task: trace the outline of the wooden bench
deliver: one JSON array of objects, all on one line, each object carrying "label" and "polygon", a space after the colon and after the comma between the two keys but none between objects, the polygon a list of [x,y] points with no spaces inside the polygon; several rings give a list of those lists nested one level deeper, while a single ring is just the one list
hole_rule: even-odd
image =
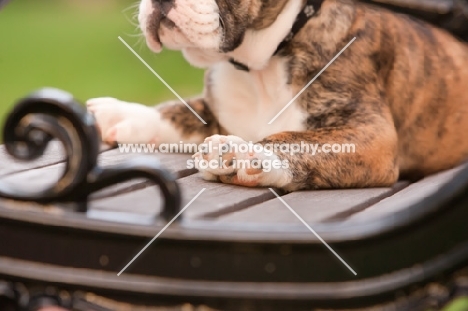
[{"label": "wooden bench", "polygon": [[[122,303],[156,306],[185,303],[204,304],[224,310],[279,309],[313,307],[328,308],[361,308],[382,304],[397,305],[399,310],[414,306],[440,306],[468,288],[464,267],[468,267],[468,164],[413,182],[401,181],[389,188],[305,191],[286,194],[276,190],[283,202],[269,189],[253,189],[203,181],[195,170],[186,168],[190,155],[177,154],[146,155],[144,162],[150,165],[156,163],[173,173],[182,196],[175,209],[164,214],[168,203],[154,184],[142,178],[117,183],[87,196],[80,192],[76,195],[43,201],[16,199],[0,199],[0,281],[0,298],[3,286],[13,292],[12,301],[25,295],[21,290],[38,299],[61,299],[63,304],[94,304],[114,310],[123,307]],[[11,192],[44,188],[60,179],[66,166],[64,159],[80,152],[57,141],[50,141],[42,157],[26,162],[17,160],[8,155],[3,145],[0,149],[0,190]],[[98,164],[101,168],[117,167],[142,156],[126,153],[102,144],[99,151]],[[168,222],[178,212],[203,189],[202,193],[120,276],[116,275]],[[23,107],[39,107],[44,99],[44,94],[25,100]],[[86,111],[69,102],[64,108],[73,107],[82,120],[89,120]],[[53,93],[45,101],[63,105],[63,97]],[[91,171],[81,188],[92,188]],[[306,227],[285,204],[289,205],[311,228]],[[318,235],[327,242],[336,255],[319,240]],[[34,121],[40,124],[45,120],[40,118]],[[11,143],[7,133],[5,141]]]}]

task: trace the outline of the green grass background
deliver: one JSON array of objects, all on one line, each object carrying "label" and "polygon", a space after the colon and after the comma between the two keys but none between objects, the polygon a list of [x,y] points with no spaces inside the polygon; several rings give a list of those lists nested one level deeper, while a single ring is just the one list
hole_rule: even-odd
[{"label": "green grass background", "polygon": [[[46,86],[59,88],[70,92],[83,102],[88,98],[106,96],[114,97],[124,100],[152,105],[175,97],[118,39],[119,35],[130,44],[180,95],[184,97],[201,93],[203,72],[188,65],[179,53],[166,51],[157,55],[149,52],[143,41],[137,37],[138,33],[132,23],[136,22],[133,18],[136,8],[132,8],[136,1],[122,0],[14,0],[0,12],[0,121],[2,126],[6,115],[18,99],[39,88]],[[462,299],[454,302],[446,311],[468,311],[468,299]]]},{"label": "green grass background", "polygon": [[126,41],[182,96],[190,96],[202,92],[203,72],[190,66],[182,57],[180,53],[167,51],[160,54],[151,53],[142,39],[135,36],[139,33],[131,23],[137,23],[133,16],[136,11],[135,1],[121,0],[12,0],[0,13],[0,122],[2,126],[7,113],[18,99],[39,88],[47,86],[63,89],[73,94],[82,102],[91,97],[111,96],[124,100],[153,105],[164,100],[176,98],[118,39],[119,35]]}]

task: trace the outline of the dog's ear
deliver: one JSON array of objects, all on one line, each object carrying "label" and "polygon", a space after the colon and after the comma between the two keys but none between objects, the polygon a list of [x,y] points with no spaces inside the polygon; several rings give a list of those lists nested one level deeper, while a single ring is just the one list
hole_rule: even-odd
[{"label": "dog's ear", "polygon": [[254,16],[251,16],[256,13],[251,11],[251,5],[255,2],[259,2],[259,0],[247,1],[249,0],[217,0],[217,4],[219,9],[219,14],[221,18],[221,22],[223,29],[223,39],[219,50],[224,53],[230,52],[236,49],[243,41],[245,33]]},{"label": "dog's ear", "polygon": [[246,28],[245,27],[243,31],[233,31],[225,32],[222,43],[221,42],[220,50],[222,53],[226,53],[230,52],[234,50],[241,45],[243,41]]},{"label": "dog's ear", "polygon": [[242,44],[246,31],[250,29],[253,30],[259,30],[271,26],[285,7],[289,0],[217,0],[217,2],[222,20],[224,35],[220,50],[225,53],[233,51]]},{"label": "dog's ear", "polygon": [[288,2],[290,0],[261,0],[261,8],[259,13],[253,22],[251,26],[252,29],[258,30],[266,28],[272,25],[278,17],[278,16],[282,11]]}]

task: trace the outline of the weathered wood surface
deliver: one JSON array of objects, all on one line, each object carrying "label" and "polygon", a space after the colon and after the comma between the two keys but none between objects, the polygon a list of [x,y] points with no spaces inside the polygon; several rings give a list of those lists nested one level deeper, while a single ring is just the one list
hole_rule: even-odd
[{"label": "weathered wood surface", "polygon": [[59,142],[51,142],[47,148],[43,157],[40,158],[33,161],[27,162],[20,161],[15,159],[8,154],[4,145],[0,145],[0,176],[3,176],[17,172],[35,168],[47,166],[56,163],[60,163],[64,158],[63,150]]},{"label": "weathered wood surface", "polygon": [[[45,167],[46,167],[63,162],[65,157],[63,149],[61,145],[58,141],[53,141],[49,143],[49,144],[43,156],[33,161],[27,161],[27,162],[18,160],[10,156],[7,152],[4,145],[0,145],[0,178],[4,176],[19,172]],[[111,149],[110,145],[102,144],[101,147],[101,153]]]},{"label": "weathered wood surface", "polygon": [[[58,163],[51,160],[43,162],[49,164],[37,167],[32,167],[28,170],[25,169],[19,170],[15,173],[11,172],[7,176],[0,177],[2,181],[10,183],[16,186],[23,186],[26,181],[28,186],[39,189],[44,189],[58,180],[64,169],[64,165],[63,161]],[[116,149],[103,148],[98,161],[100,166],[108,166],[124,162],[127,159],[138,156],[148,157],[160,162],[164,167],[171,171],[179,177],[183,177],[195,173],[195,170],[190,170],[186,168],[186,162],[190,155],[175,154],[177,155],[162,154],[157,157],[149,155],[138,155],[121,153]],[[93,197],[107,197],[126,192],[147,187],[149,184],[143,180],[136,180],[128,182],[122,183],[108,188],[93,195]],[[45,157],[50,159],[49,154],[46,154]]]},{"label": "weathered wood surface", "polygon": [[[194,169],[187,169],[186,161],[190,159],[190,155],[176,154],[143,155],[154,159],[176,175],[183,195],[183,207],[205,187],[205,191],[184,213],[184,219],[201,219],[219,223],[280,224],[298,224],[298,220],[269,189],[261,188],[253,189],[203,181]],[[465,166],[431,176],[412,184],[402,181],[389,188],[306,191],[285,194],[279,193],[285,202],[299,214],[307,223],[314,223],[360,219],[370,219],[400,210],[424,198],[438,189]],[[133,180],[107,188],[93,195],[90,199],[88,216],[92,218],[106,219],[110,221],[116,221],[150,223],[161,208],[162,198],[157,187],[144,180]],[[62,151],[59,144],[54,142],[47,150],[44,156],[34,162],[20,163],[7,155],[3,147],[0,148],[0,180],[11,183],[19,187],[43,188],[57,180],[64,168]],[[122,153],[117,149],[103,145],[99,159],[99,165],[104,166],[117,164],[133,157],[144,156],[136,154]]]},{"label": "weathered wood surface", "polygon": [[[282,197],[284,201],[302,217],[307,223],[313,223],[330,220],[345,218],[347,214],[364,210],[369,207],[405,187],[407,183],[401,182],[390,188],[353,189],[335,190],[301,191],[289,194]],[[279,199],[272,202],[267,202],[254,206],[246,210],[221,217],[219,221],[226,222],[280,223],[298,223],[298,219],[291,212]]]},{"label": "weathered wood surface", "polygon": [[466,164],[453,169],[449,170],[427,177],[416,183],[410,185],[392,196],[385,199],[371,206],[362,212],[354,214],[350,219],[357,220],[369,220],[376,217],[381,217],[404,209],[408,206],[416,203],[436,192],[438,190],[449,181],[453,179],[455,175],[468,165]]},{"label": "weathered wood surface", "polygon": [[[197,174],[178,180],[183,194],[183,207],[204,188],[206,188],[205,192],[193,202],[190,206],[184,213],[184,218],[213,218],[247,208],[254,204],[273,199],[274,195],[266,189],[260,189],[240,188],[235,186],[203,181]],[[138,213],[149,214],[153,214],[159,211],[159,207],[162,199],[155,187],[149,187],[144,189],[108,198],[93,201],[90,206],[91,209],[108,210],[110,206],[114,211],[126,212],[130,211]]]}]

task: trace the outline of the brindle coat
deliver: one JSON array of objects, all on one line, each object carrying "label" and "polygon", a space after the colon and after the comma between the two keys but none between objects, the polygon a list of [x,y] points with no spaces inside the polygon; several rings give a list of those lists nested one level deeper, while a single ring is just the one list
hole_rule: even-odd
[{"label": "brindle coat", "polygon": [[[468,93],[468,47],[445,32],[408,16],[395,14],[386,10],[348,0],[326,0],[316,16],[312,18],[280,55],[288,60],[290,83],[297,94],[354,36],[358,39],[311,85],[295,103],[307,112],[306,131],[281,133],[264,138],[260,143],[299,143],[303,141],[320,144],[331,143],[356,143],[356,153],[346,154],[291,155],[280,153],[279,158],[289,160],[294,182],[284,188],[289,190],[320,188],[366,187],[391,185],[401,176],[415,178],[453,167],[468,158]],[[226,14],[225,27],[236,25],[240,34],[247,28],[259,29],[270,26],[288,0],[259,0],[249,1],[219,1],[220,10],[239,10],[237,14]],[[205,97],[190,102],[195,111],[209,123],[205,126],[187,109],[180,104],[161,107],[162,115],[171,120],[187,134],[197,132],[206,137],[223,132],[222,125],[217,123],[215,113],[210,107],[211,72],[207,71]],[[224,51],[234,50],[240,43],[243,37],[236,33],[225,39]],[[223,182],[244,184],[234,176],[221,176]],[[249,18],[234,19],[247,14]]]}]

